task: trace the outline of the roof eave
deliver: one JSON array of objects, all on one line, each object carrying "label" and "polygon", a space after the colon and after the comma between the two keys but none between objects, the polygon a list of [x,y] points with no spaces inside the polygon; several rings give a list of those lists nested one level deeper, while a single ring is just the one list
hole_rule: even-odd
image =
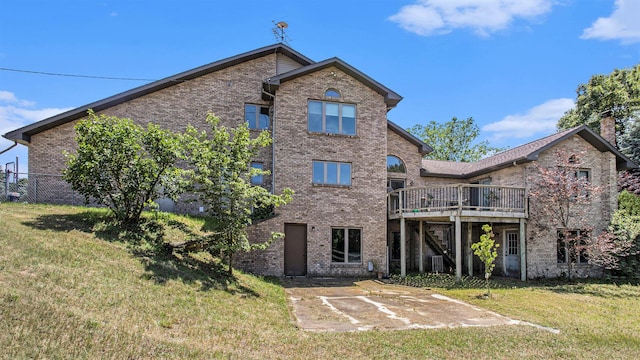
[{"label": "roof eave", "polygon": [[460,174],[440,173],[436,173],[428,172],[426,169],[422,168],[420,170],[420,176],[423,177],[430,177],[443,178],[460,179],[464,179],[467,177],[464,175]]},{"label": "roof eave", "polygon": [[385,102],[388,110],[396,106],[403,98],[403,97],[381,84],[337,57],[334,57],[323,61],[315,63],[275,76],[264,81],[263,88],[271,94],[271,90],[277,90],[281,83],[302,76],[306,75],[325,68],[333,66],[348,74],[369,87],[384,97]]},{"label": "roof eave", "polygon": [[391,121],[387,119],[387,128],[388,128],[395,132],[406,140],[413,144],[417,146],[419,150],[419,153],[423,156],[429,154],[434,150],[430,146],[419,139],[402,128],[398,125]]},{"label": "roof eave", "polygon": [[61,114],[56,115],[7,133],[3,137],[13,141],[18,141],[23,144],[28,145],[31,135],[47,130],[65,123],[79,119],[85,116],[86,112],[91,109],[97,112],[163,89],[194,78],[267,55],[271,53],[282,53],[304,65],[313,64],[312,60],[283,44],[274,44],[220,60],[147,84],[86,105],[81,106]]},{"label": "roof eave", "polygon": [[639,167],[635,163],[600,135],[595,132],[586,125],[577,127],[563,136],[555,140],[528,155],[531,158],[537,159],[540,153],[550,148],[574,135],[577,135],[581,137],[601,152],[611,151],[616,157],[616,167],[618,171],[631,169]]}]

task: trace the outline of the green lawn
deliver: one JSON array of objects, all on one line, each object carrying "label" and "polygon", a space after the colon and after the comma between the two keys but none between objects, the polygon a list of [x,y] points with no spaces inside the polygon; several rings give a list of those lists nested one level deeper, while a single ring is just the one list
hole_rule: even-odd
[{"label": "green lawn", "polygon": [[[513,318],[559,329],[560,335],[528,326],[344,333],[317,333],[299,331],[291,321],[284,291],[277,280],[235,272],[233,279],[227,276],[216,260],[202,254],[180,257],[152,255],[141,246],[129,246],[119,240],[131,234],[116,231],[104,223],[105,211],[73,207],[13,204],[0,204],[0,358],[108,358],[236,358],[240,359],[289,358],[381,358],[466,358],[470,359],[523,358],[638,358],[640,354],[640,287],[632,285],[600,284],[592,281],[572,284],[553,282],[522,284],[498,281],[491,300],[479,299],[482,287],[455,287],[431,281],[424,284],[444,295],[461,299]],[[155,231],[166,241],[184,241],[191,232],[197,233],[202,221],[167,216],[164,231]]]}]

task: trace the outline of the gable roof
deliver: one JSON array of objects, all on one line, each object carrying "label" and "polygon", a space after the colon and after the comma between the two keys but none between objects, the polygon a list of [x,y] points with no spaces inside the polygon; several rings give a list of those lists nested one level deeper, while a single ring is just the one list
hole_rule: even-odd
[{"label": "gable roof", "polygon": [[396,124],[389,120],[387,120],[387,128],[393,131],[406,140],[412,144],[417,146],[421,155],[423,156],[433,151],[433,148],[428,145],[421,140],[405,130]]},{"label": "gable roof", "polygon": [[281,83],[330,67],[335,67],[351,76],[372,89],[383,96],[387,105],[388,109],[395,107],[403,98],[396,93],[345,62],[337,57],[334,57],[323,61],[307,65],[279,75],[266,79],[263,84],[264,90],[270,93],[274,90],[278,89]]},{"label": "gable roof", "polygon": [[278,53],[286,55],[304,66],[315,63],[310,59],[284,44],[274,44],[210,63],[136,88],[108,97],[54,116],[7,133],[2,136],[8,139],[28,146],[31,136],[38,133],[81,118],[85,116],[89,108],[97,112],[180,83],[229,67],[274,53]]},{"label": "gable roof", "polygon": [[421,176],[430,177],[470,178],[514,165],[538,160],[540,153],[575,135],[580,136],[601,152],[610,151],[616,156],[616,165],[618,170],[637,168],[636,164],[599,135],[585,125],[577,127],[553,134],[548,136],[480,160],[476,162],[467,163],[447,161],[429,160],[423,159],[422,163]]}]

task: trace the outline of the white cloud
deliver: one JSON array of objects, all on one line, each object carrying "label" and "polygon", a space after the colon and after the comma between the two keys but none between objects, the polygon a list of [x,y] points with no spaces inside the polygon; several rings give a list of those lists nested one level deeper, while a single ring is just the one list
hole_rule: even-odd
[{"label": "white cloud", "polygon": [[488,36],[492,33],[505,29],[517,18],[530,19],[546,14],[552,10],[552,0],[418,0],[415,4],[402,7],[398,13],[390,17],[389,20],[396,22],[403,28],[408,31],[425,36],[449,33],[456,29],[471,28],[478,36]]},{"label": "white cloud", "polygon": [[15,104],[26,107],[33,106],[35,105],[35,103],[31,101],[20,100],[16,98],[14,94],[10,92],[0,90],[0,103],[4,103]]},{"label": "white cloud", "polygon": [[117,12],[113,11],[108,15],[111,17],[117,17],[119,14]]},{"label": "white cloud", "polygon": [[640,42],[640,22],[638,18],[640,14],[640,1],[636,0],[616,0],[613,13],[608,17],[600,17],[588,28],[584,30],[580,38],[585,39],[612,40],[620,40],[624,43],[629,43]]},{"label": "white cloud", "polygon": [[[35,108],[35,102],[19,99],[12,92],[0,90],[0,135],[37,121],[39,121],[71,109],[72,108]],[[7,140],[0,137],[0,146],[2,149],[8,144],[12,144]]]},{"label": "white cloud", "polygon": [[545,136],[555,132],[557,122],[564,114],[568,110],[575,106],[574,100],[567,98],[554,99],[549,100],[528,110],[523,114],[507,115],[502,120],[482,126],[482,131],[486,132],[493,133],[492,137],[497,141],[510,138],[527,138]]}]

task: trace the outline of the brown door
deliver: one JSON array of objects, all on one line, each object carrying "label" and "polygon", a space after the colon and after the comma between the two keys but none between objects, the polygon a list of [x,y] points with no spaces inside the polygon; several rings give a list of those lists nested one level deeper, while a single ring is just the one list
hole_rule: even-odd
[{"label": "brown door", "polygon": [[306,275],[306,265],[307,224],[285,224],[284,269],[285,276],[302,276]]}]

